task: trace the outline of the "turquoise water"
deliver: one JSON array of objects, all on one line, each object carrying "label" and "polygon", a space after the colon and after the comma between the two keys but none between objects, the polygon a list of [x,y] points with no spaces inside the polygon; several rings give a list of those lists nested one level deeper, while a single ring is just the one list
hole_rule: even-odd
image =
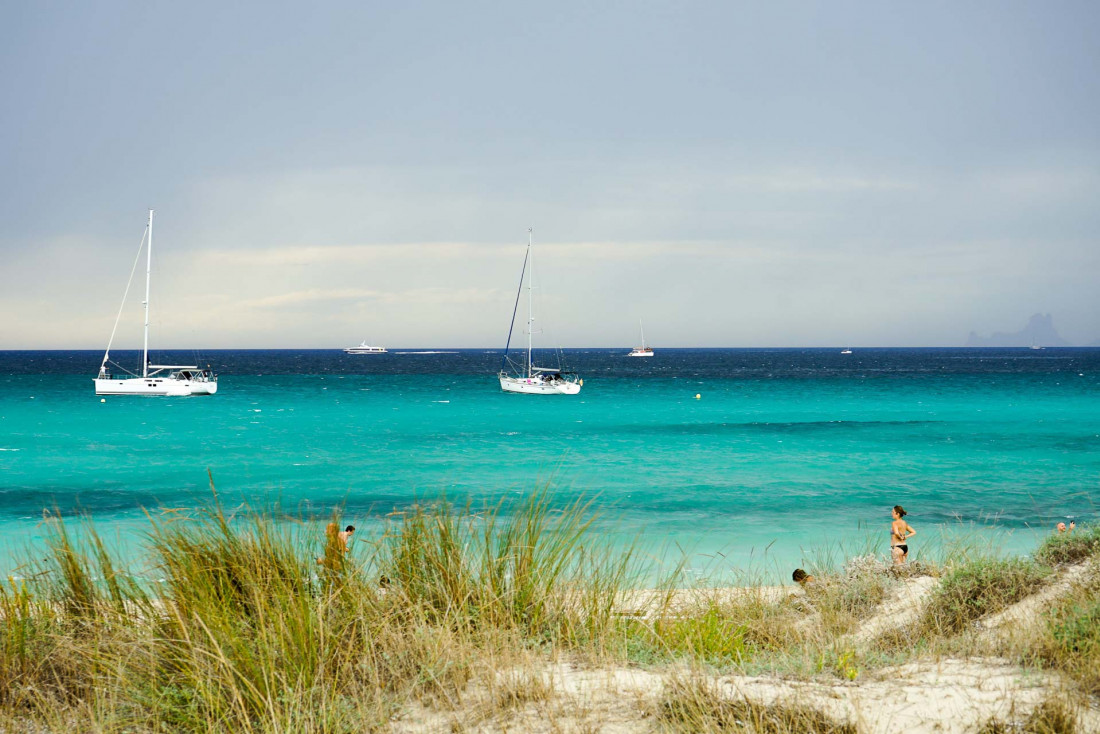
[{"label": "turquoise water", "polygon": [[147,528],[144,512],[209,503],[208,469],[226,503],[270,504],[301,517],[320,517],[342,504],[345,519],[370,533],[390,511],[440,496],[477,503],[520,495],[549,481],[562,502],[579,495],[592,497],[602,513],[601,532],[620,543],[639,536],[654,554],[666,559],[686,551],[696,573],[716,576],[749,566],[773,575],[831,554],[872,549],[885,555],[890,506],[903,503],[918,534],[912,543],[914,558],[943,552],[944,535],[972,531],[1008,552],[1025,553],[1062,517],[1091,521],[1096,512],[1100,474],[1100,350],[863,350],[844,358],[834,350],[663,350],[650,360],[625,359],[622,350],[580,350],[570,356],[586,384],[577,398],[503,395],[493,376],[501,355],[485,351],[350,357],[337,352],[209,352],[203,357],[221,372],[219,394],[205,398],[95,398],[91,380],[101,355],[88,352],[0,352],[0,569],[12,574],[23,551],[41,541],[43,509],[88,513],[103,533],[127,544]]}]

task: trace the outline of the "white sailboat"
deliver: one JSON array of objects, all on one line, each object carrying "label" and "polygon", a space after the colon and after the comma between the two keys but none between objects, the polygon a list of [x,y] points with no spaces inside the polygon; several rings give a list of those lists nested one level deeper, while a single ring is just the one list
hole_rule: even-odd
[{"label": "white sailboat", "polygon": [[[150,365],[148,354],[151,262],[153,212],[150,208],[147,226],[126,289],[98,375],[94,380],[96,395],[188,396],[193,395],[211,395],[217,392],[217,376],[208,369],[201,369],[195,365]],[[146,284],[144,306],[144,335],[141,374],[134,373],[110,361],[110,351],[143,246],[147,255]],[[112,368],[121,370],[121,374],[112,373]]]},{"label": "white sailboat", "polygon": [[523,274],[521,270],[520,287],[518,291],[501,369],[498,375],[501,389],[506,392],[525,394],[550,395],[556,394],[573,395],[579,393],[584,382],[573,372],[557,368],[534,366],[532,354],[534,326],[533,299],[533,230],[528,228],[529,240],[523,268],[527,275],[528,307],[527,334],[527,347],[521,364],[509,359],[508,352],[520,296],[523,289]]},{"label": "white sailboat", "polygon": [[840,354],[845,355],[853,354],[852,353],[851,347],[847,347],[841,351]]},{"label": "white sailboat", "polygon": [[641,320],[639,320],[639,326],[641,334],[641,347],[634,347],[630,353],[626,356],[633,357],[652,357],[654,353],[652,348],[647,346],[645,342],[644,331]]},{"label": "white sailboat", "polygon": [[368,345],[365,339],[359,346],[346,348],[343,351],[348,354],[356,355],[363,354],[384,354],[388,351],[385,347]]}]

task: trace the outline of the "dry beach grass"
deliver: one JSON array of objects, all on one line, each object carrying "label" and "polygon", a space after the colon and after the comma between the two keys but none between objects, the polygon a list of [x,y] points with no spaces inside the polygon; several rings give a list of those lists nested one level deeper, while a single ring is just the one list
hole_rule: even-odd
[{"label": "dry beach grass", "polygon": [[966,553],[902,574],[875,557],[854,558],[841,570],[815,569],[816,581],[806,587],[686,588],[676,569],[658,584],[638,589],[652,575],[636,554],[604,548],[591,536],[592,508],[580,502],[556,511],[543,490],[518,507],[472,512],[443,503],[411,509],[377,540],[361,544],[349,561],[317,565],[318,529],[245,512],[231,517],[216,507],[206,518],[184,522],[151,520],[149,549],[161,579],[154,593],[121,568],[90,528],[77,535],[54,521],[48,555],[26,579],[8,581],[0,594],[0,731],[193,732],[416,732],[595,731],[894,732],[945,732],[1100,732],[1100,527],[1053,537],[1029,559],[1000,559]]}]

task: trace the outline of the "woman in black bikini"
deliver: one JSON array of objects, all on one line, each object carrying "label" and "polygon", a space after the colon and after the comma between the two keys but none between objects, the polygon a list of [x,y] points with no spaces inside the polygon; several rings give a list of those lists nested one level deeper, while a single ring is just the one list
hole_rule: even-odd
[{"label": "woman in black bikini", "polygon": [[900,565],[907,561],[908,550],[907,539],[917,533],[903,518],[908,513],[899,505],[895,505],[892,511],[893,522],[891,524],[891,550],[895,565]]}]

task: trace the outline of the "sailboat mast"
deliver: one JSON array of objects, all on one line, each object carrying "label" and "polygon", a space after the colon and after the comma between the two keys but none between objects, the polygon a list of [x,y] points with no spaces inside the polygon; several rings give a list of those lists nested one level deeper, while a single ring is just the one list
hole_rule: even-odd
[{"label": "sailboat mast", "polygon": [[534,269],[533,260],[533,229],[528,227],[529,240],[528,251],[530,255],[530,267],[528,273],[529,316],[528,323],[527,374],[527,378],[530,379],[532,375],[532,341],[534,317],[533,310],[533,299],[532,295],[533,285],[533,273]]},{"label": "sailboat mast", "polygon": [[147,259],[146,284],[146,288],[144,304],[144,342],[143,351],[142,374],[143,378],[148,376],[148,362],[149,310],[151,266],[153,211],[149,209],[148,228]]},{"label": "sailboat mast", "polygon": [[642,348],[645,349],[646,345],[644,335],[644,329],[642,325],[642,321],[639,319],[639,326],[641,334],[641,338]]}]

